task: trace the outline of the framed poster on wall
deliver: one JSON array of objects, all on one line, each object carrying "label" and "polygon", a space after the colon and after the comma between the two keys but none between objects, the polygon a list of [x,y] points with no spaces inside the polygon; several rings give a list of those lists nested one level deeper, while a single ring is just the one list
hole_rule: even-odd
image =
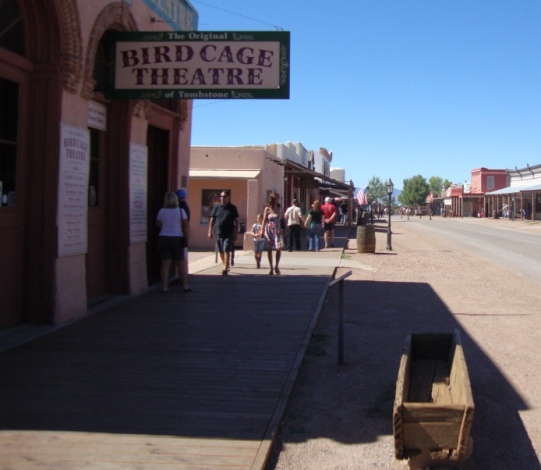
[{"label": "framed poster on wall", "polygon": [[201,224],[209,224],[210,214],[214,205],[220,202],[220,193],[225,189],[202,189],[201,210]]}]

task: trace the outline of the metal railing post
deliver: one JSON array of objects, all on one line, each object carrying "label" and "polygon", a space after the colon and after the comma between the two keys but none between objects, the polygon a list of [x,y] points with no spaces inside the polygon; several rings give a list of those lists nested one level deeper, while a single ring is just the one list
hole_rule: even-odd
[{"label": "metal railing post", "polygon": [[344,360],[344,280],[352,274],[352,271],[348,271],[348,272],[336,279],[332,281],[329,285],[330,288],[338,283],[339,293],[339,301],[338,324],[338,364],[343,366]]}]

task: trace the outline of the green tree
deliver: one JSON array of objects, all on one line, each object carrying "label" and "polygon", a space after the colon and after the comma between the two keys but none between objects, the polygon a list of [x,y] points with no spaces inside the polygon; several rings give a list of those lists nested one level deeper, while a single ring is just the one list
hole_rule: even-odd
[{"label": "green tree", "polygon": [[430,191],[429,185],[424,177],[417,175],[411,178],[403,180],[403,187],[402,192],[399,197],[399,201],[405,205],[410,207],[417,206],[425,205],[426,198]]},{"label": "green tree", "polygon": [[439,196],[442,195],[443,187],[443,181],[441,177],[437,176],[432,176],[429,180],[429,188],[434,194]]},{"label": "green tree", "polygon": [[443,189],[446,189],[452,186],[452,182],[448,181],[450,180],[445,179],[442,184],[443,185]]},{"label": "green tree", "polygon": [[368,192],[367,192],[369,199],[375,202],[379,200],[383,201],[387,196],[386,192],[386,188],[384,184],[379,177],[373,176],[368,183]]}]

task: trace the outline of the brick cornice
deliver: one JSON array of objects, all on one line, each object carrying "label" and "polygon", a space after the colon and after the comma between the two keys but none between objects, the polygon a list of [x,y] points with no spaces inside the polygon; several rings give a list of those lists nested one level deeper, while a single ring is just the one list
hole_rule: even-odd
[{"label": "brick cornice", "polygon": [[95,81],[93,77],[94,65],[99,43],[106,31],[110,30],[123,31],[137,31],[136,23],[129,8],[123,2],[116,2],[108,5],[101,11],[97,18],[91,31],[85,59],[83,83],[81,94],[85,99],[91,99],[94,91]]},{"label": "brick cornice", "polygon": [[75,0],[54,0],[56,8],[59,13],[62,27],[61,55],[62,69],[62,77],[64,89],[75,94],[82,77],[82,39],[80,19]]}]

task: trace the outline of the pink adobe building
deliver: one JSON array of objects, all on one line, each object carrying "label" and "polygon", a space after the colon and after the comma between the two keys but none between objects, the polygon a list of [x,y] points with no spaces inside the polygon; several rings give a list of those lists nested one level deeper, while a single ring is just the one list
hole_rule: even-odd
[{"label": "pink adobe building", "polygon": [[151,32],[159,35],[169,31],[197,31],[199,14],[187,0],[0,0],[0,239],[0,330],[44,324],[61,324],[86,316],[88,308],[116,295],[134,295],[144,292],[159,276],[157,245],[156,213],[163,204],[164,193],[188,185],[192,118],[192,101],[172,100],[149,96],[144,99],[129,99],[105,96],[109,65],[112,61],[108,32]]},{"label": "pink adobe building", "polygon": [[245,234],[243,240],[240,236],[237,243],[250,250],[253,245],[253,238],[247,235],[256,219],[257,213],[263,212],[269,193],[273,191],[283,196],[284,188],[284,163],[263,146],[227,147],[191,146],[191,153],[188,195],[188,202],[192,214],[190,224],[190,246],[196,248],[213,249],[215,240],[208,238],[208,228],[212,207],[218,200],[219,193],[223,190],[229,190],[231,194],[231,201],[239,211],[240,234]]},{"label": "pink adobe building", "polygon": [[290,206],[293,198],[297,199],[302,212],[306,212],[315,200],[323,200],[325,196],[344,197],[352,201],[353,185],[334,180],[329,175],[331,154],[321,147],[318,153],[309,151],[300,143],[288,142],[284,144],[277,143],[264,145],[227,147],[213,146],[192,146],[189,175],[188,200],[192,215],[190,223],[190,246],[194,248],[213,249],[215,240],[208,238],[208,226],[212,207],[218,200],[219,192],[226,189],[231,191],[231,202],[236,205],[239,212],[240,234],[245,234],[237,239],[236,245],[246,250],[253,249],[253,238],[249,233],[258,213],[262,213],[271,192],[277,192],[282,198],[281,203],[284,208]]},{"label": "pink adobe building", "polygon": [[482,167],[471,170],[471,174],[470,193],[481,194],[506,187],[508,183],[508,175],[506,169],[489,169]]}]

